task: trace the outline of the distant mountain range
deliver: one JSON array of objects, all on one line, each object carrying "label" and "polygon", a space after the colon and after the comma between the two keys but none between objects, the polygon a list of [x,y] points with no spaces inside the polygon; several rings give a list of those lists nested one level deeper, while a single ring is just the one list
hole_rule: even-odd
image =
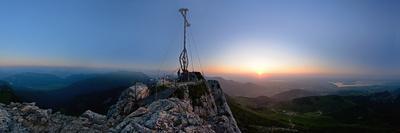
[{"label": "distant mountain range", "polygon": [[44,73],[24,72],[4,77],[2,80],[6,81],[11,85],[12,85],[14,89],[19,90],[35,90],[33,91],[41,90],[46,91],[51,90],[55,90],[60,89],[66,87],[74,82],[89,78],[96,76],[95,74],[76,74],[68,76],[64,78],[51,74]]},{"label": "distant mountain range", "polygon": [[67,84],[68,83],[61,78],[57,76],[51,74],[35,73],[27,72],[25,73],[21,73],[9,76],[4,78],[3,80],[8,82],[16,89],[25,88],[23,89],[41,90],[45,90],[58,89],[66,86]]},{"label": "distant mountain range", "polygon": [[289,99],[288,100],[299,97],[321,95],[328,95],[332,94],[337,95],[358,95],[362,94],[365,95],[377,92],[386,91],[390,91],[399,87],[400,87],[400,81],[392,81],[388,82],[378,81],[382,84],[372,86],[352,87],[338,87],[334,85],[328,80],[299,79],[297,80],[263,80],[251,82],[240,82],[232,80],[228,80],[220,77],[212,77],[208,79],[214,79],[219,81],[221,85],[224,88],[224,92],[230,96],[254,97],[265,96],[273,98],[274,96],[276,100],[282,99],[281,100]]},{"label": "distant mountain range", "polygon": [[315,92],[306,90],[298,89],[294,89],[292,90],[291,90],[279,93],[272,96],[271,97],[272,99],[280,101],[291,100],[297,98],[311,96],[317,96],[322,94]]},{"label": "distant mountain range", "polygon": [[[115,103],[117,97],[121,92],[123,90],[138,82],[149,83],[151,78],[142,73],[138,72],[118,71],[119,72],[114,72],[102,74],[85,74],[71,75],[64,78],[49,74],[35,73],[22,73],[5,77],[3,82],[8,85],[9,90],[13,90],[13,94],[20,100],[26,102],[36,102],[39,107],[56,109],[68,114],[80,114],[89,108],[100,113],[104,113],[109,106]],[[6,93],[2,93],[1,97],[5,97]]]},{"label": "distant mountain range", "polygon": [[[266,80],[254,82],[255,83],[249,82],[243,83],[232,80],[228,80],[220,77],[214,77],[210,79],[218,80],[223,88],[225,93],[231,96],[255,97],[263,96],[267,96],[271,97],[275,95],[277,99],[283,99],[300,97],[304,95],[305,96],[325,94],[336,92],[338,88],[330,83],[326,81],[297,80],[291,81],[293,80],[284,81]],[[289,95],[294,93],[295,95],[284,97],[285,95]],[[282,93],[280,96],[276,94]],[[283,98],[277,98],[281,96]],[[287,92],[285,93],[282,92]]]},{"label": "distant mountain range", "polygon": [[251,97],[266,96],[270,96],[284,90],[272,89],[274,88],[269,88],[252,83],[248,82],[247,83],[243,83],[232,80],[228,80],[218,77],[213,77],[212,79],[219,81],[219,82],[223,89],[225,93],[229,95],[230,96],[238,96]]}]

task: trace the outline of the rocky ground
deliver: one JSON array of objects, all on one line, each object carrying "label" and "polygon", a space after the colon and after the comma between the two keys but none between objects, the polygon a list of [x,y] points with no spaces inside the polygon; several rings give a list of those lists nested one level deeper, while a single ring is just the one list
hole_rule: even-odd
[{"label": "rocky ground", "polygon": [[29,132],[63,132],[121,132],[125,133],[130,132],[208,132],[240,132],[235,120],[233,117],[229,107],[226,102],[225,97],[217,81],[200,81],[192,84],[185,84],[177,86],[168,86],[175,89],[169,98],[161,99],[157,99],[147,104],[143,104],[151,98],[150,91],[145,84],[138,84],[129,88],[122,93],[117,103],[110,108],[107,115],[102,115],[88,110],[79,117],[69,116],[64,115],[58,112],[54,113],[49,109],[41,109],[33,103],[22,103],[0,104],[0,132],[22,133]]}]

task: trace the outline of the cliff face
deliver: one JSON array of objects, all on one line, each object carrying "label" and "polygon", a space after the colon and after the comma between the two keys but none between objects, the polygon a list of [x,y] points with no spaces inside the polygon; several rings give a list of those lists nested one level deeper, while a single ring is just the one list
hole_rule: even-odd
[{"label": "cliff face", "polygon": [[216,103],[217,110],[217,114],[213,119],[214,124],[214,129],[218,132],[230,132],[228,133],[235,132],[240,132],[240,130],[237,125],[235,118],[234,118],[229,106],[227,102],[223,92],[218,81],[214,80],[209,80],[208,83],[211,90],[212,96],[213,94],[215,105]]},{"label": "cliff face", "polygon": [[98,114],[89,110],[78,117],[68,116],[57,113],[53,113],[52,110],[40,109],[33,103],[12,103],[8,105],[0,104],[0,132],[151,132],[155,131],[170,132],[240,132],[235,120],[226,102],[224,94],[217,81],[208,81],[202,80],[195,82],[188,82],[171,85],[165,89],[156,93],[152,93],[146,85],[138,84],[127,89],[122,93],[117,103],[110,108],[107,115]]}]

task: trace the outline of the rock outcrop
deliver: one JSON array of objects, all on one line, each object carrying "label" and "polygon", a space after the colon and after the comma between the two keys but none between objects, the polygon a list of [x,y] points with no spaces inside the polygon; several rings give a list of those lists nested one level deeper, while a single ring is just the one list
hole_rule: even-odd
[{"label": "rock outcrop", "polygon": [[184,102],[176,98],[172,98],[168,99],[163,99],[152,103],[146,107],[141,107],[126,117],[122,122],[118,124],[115,128],[111,129],[112,132],[128,132],[134,130],[141,132],[153,132],[157,131],[170,132],[199,132],[210,133],[214,132],[214,131],[209,124],[192,111],[190,103]]},{"label": "rock outcrop", "polygon": [[115,124],[121,120],[139,107],[139,102],[148,96],[150,91],[146,85],[139,83],[137,83],[137,84],[129,88],[122,92],[119,98],[119,99],[115,105],[111,106],[107,114],[107,117],[111,119],[110,121],[112,125]]},{"label": "rock outcrop", "polygon": [[52,113],[52,111],[38,108],[34,103],[12,103],[8,105],[0,105],[0,132],[22,133],[37,132],[48,132],[52,133],[59,132],[63,133],[76,132],[105,132],[108,128],[104,124],[105,121],[102,123],[101,115],[90,111],[85,112],[82,116],[78,117],[67,116],[59,113]]},{"label": "rock outcrop", "polygon": [[137,84],[127,89],[121,94],[118,102],[110,108],[107,115],[98,114],[89,110],[78,116],[67,116],[58,112],[54,113],[49,109],[41,109],[33,103],[22,103],[0,104],[0,132],[23,132],[60,132],[64,133],[71,132],[144,132],[199,132],[212,133],[216,132],[227,133],[241,132],[240,131],[225,99],[224,94],[217,81],[208,81],[203,80],[196,82],[190,82],[171,85],[166,89],[156,93],[163,96],[153,96],[150,89],[145,84]]}]

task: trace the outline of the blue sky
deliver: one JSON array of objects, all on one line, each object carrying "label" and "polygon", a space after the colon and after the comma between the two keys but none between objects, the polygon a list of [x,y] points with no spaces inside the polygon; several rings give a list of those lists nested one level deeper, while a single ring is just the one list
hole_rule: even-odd
[{"label": "blue sky", "polygon": [[[188,7],[190,15],[189,19],[192,25],[189,30],[189,43],[194,57],[199,55],[203,69],[213,72],[241,71],[239,72],[261,71],[265,73],[327,73],[350,74],[400,74],[400,2],[393,0],[329,0],[325,1],[315,0],[233,0],[218,1],[206,0],[142,0],[120,0],[116,1],[106,0],[38,0],[34,1],[24,0],[1,0],[0,5],[0,65],[6,66],[31,65],[107,67],[142,69],[175,69],[178,64],[177,59],[182,43],[182,18],[178,12],[179,7]],[[199,66],[196,58],[194,65]]]}]

